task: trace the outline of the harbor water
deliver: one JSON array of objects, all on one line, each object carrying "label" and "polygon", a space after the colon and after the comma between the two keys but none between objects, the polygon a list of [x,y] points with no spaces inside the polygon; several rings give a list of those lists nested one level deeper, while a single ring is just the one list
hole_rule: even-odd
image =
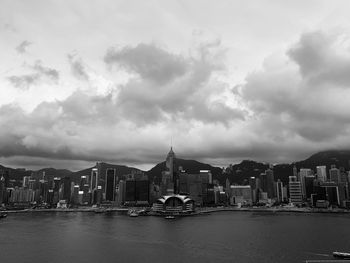
[{"label": "harbor water", "polygon": [[336,251],[350,251],[350,215],[338,214],[308,214],[276,213],[234,212],[221,212],[208,215],[171,219],[165,219],[161,217],[141,216],[131,218],[124,214],[115,213],[107,214],[99,214],[78,212],[74,213],[42,212],[35,213],[9,214],[7,218],[0,221],[0,248],[1,262],[73,262],[77,263],[94,262],[210,262],[252,262],[256,263],[269,262],[302,262],[313,259],[332,259],[331,252]]}]

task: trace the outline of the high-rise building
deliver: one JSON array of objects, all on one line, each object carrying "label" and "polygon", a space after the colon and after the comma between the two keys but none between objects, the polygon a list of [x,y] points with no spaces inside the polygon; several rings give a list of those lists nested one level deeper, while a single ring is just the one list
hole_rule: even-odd
[{"label": "high-rise building", "polygon": [[117,181],[116,174],[116,169],[112,168],[107,168],[106,172],[106,176],[105,183],[106,181],[105,192],[105,197],[106,201],[115,201],[115,190]]},{"label": "high-rise building", "polygon": [[274,181],[274,177],[273,170],[271,169],[269,169],[265,171],[267,183],[266,181],[267,188],[266,190],[267,194],[267,197],[270,198],[274,198],[275,196]]},{"label": "high-rise building", "polygon": [[298,205],[302,204],[302,187],[300,181],[298,181],[296,176],[289,176],[289,188],[290,202],[294,204]]},{"label": "high-rise building", "polygon": [[257,184],[256,180],[257,181],[255,177],[250,177],[249,179],[249,183],[251,190],[251,196],[252,204],[255,204],[259,202],[259,189],[257,188]]},{"label": "high-rise building", "polygon": [[174,194],[178,194],[179,192],[179,187],[178,172],[176,162],[176,156],[172,148],[172,146],[166,158],[166,167],[169,174],[170,179],[172,180],[173,188],[173,192]]},{"label": "high-rise building", "polygon": [[311,198],[311,194],[315,193],[314,192],[314,190],[315,176],[313,175],[309,175],[305,177],[304,176],[305,190],[305,198],[309,199]]},{"label": "high-rise building", "polygon": [[118,203],[119,205],[123,205],[125,203],[126,191],[126,181],[122,180],[119,181],[118,190]]},{"label": "high-rise building", "polygon": [[303,199],[306,198],[306,188],[305,177],[310,176],[312,176],[313,173],[311,169],[307,168],[302,168],[301,170],[300,168],[299,176],[299,180],[301,184],[302,190],[302,195]]},{"label": "high-rise building", "polygon": [[64,177],[63,180],[63,197],[62,199],[67,201],[68,202],[70,201],[71,197],[71,181],[70,177]]},{"label": "high-rise building", "polygon": [[276,184],[276,189],[277,201],[281,203],[282,202],[284,201],[284,190],[283,183],[279,178]]},{"label": "high-rise building", "polygon": [[340,170],[334,167],[330,169],[329,172],[329,177],[331,178],[329,178],[331,182],[339,183],[341,181]]},{"label": "high-rise building", "polygon": [[90,191],[93,192],[93,190],[97,189],[98,183],[98,178],[99,174],[98,173],[98,169],[96,168],[92,168],[91,173],[90,180],[91,178],[90,185]]},{"label": "high-rise building", "polygon": [[252,195],[251,186],[249,185],[231,185],[230,188],[229,199],[230,197],[230,204],[233,205],[251,205],[252,203]]},{"label": "high-rise building", "polygon": [[320,182],[325,182],[327,181],[327,177],[326,166],[317,166],[316,168],[317,176],[317,180],[322,181]]}]

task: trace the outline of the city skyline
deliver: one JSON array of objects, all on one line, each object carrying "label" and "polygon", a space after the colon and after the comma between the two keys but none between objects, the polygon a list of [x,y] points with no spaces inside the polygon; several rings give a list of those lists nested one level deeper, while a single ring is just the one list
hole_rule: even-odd
[{"label": "city skyline", "polygon": [[291,1],[287,2],[265,1],[246,3],[235,1],[216,3],[209,1],[130,2],[118,1],[92,1],[87,4],[82,1],[61,2],[47,1],[24,2],[2,0],[0,4],[0,30],[2,57],[0,64],[0,164],[7,166],[35,168],[50,167],[78,170],[96,161],[124,164],[146,169],[162,160],[172,141],[178,156],[185,159],[193,159],[219,166],[224,166],[245,159],[275,163],[290,162],[303,159],[316,152],[329,149],[350,149],[350,130],[348,113],[350,49],[350,20],[347,14],[349,3],[345,1]]}]

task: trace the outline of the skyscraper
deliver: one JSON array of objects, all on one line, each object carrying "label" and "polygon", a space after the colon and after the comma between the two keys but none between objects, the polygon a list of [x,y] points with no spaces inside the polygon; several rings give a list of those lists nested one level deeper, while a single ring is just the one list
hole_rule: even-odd
[{"label": "skyscraper", "polygon": [[117,181],[116,178],[116,169],[112,168],[107,168],[106,172],[106,176],[105,183],[106,181],[105,191],[105,195],[106,201],[115,201],[115,190]]},{"label": "skyscraper", "polygon": [[302,190],[302,194],[303,198],[306,198],[306,185],[305,178],[309,176],[312,176],[313,172],[311,169],[307,168],[302,168],[301,170],[300,168],[299,176]]},{"label": "skyscraper", "polygon": [[91,173],[90,191],[93,192],[93,190],[97,189],[98,181],[98,169],[96,168],[92,168]]},{"label": "skyscraper", "polygon": [[325,182],[327,181],[327,177],[326,166],[318,166],[316,167],[317,175],[317,179],[320,181]]},{"label": "skyscraper", "polygon": [[283,201],[284,191],[283,183],[279,178],[276,185],[276,189],[277,201],[279,202],[283,202],[284,200]]},{"label": "skyscraper", "polygon": [[177,170],[176,161],[176,156],[172,148],[172,146],[166,158],[166,165],[167,171],[171,180],[173,184],[173,192],[174,194],[178,194],[179,192],[179,183]]},{"label": "skyscraper", "polygon": [[330,169],[329,172],[330,181],[337,183],[339,183],[341,181],[340,178],[341,180],[340,175],[340,170],[334,167]]},{"label": "skyscraper", "polygon": [[300,181],[298,181],[296,176],[289,176],[289,187],[290,201],[291,203],[299,205],[302,204],[302,189]]}]

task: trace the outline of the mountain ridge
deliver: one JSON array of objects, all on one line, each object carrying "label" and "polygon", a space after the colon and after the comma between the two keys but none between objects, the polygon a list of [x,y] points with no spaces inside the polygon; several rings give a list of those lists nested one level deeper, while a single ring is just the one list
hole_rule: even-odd
[{"label": "mountain ridge", "polygon": [[[238,164],[230,164],[224,171],[222,168],[214,166],[194,160],[177,158],[177,165],[182,166],[185,171],[189,173],[197,173],[201,170],[211,170],[214,179],[218,179],[221,184],[225,184],[227,178],[233,183],[246,183],[250,176],[258,176],[267,169],[269,168],[269,164],[252,160],[243,160]],[[285,183],[288,183],[288,177],[293,174],[293,167],[296,166],[298,170],[301,168],[310,168],[314,170],[319,165],[325,165],[329,169],[333,164],[339,167],[343,167],[348,171],[350,168],[350,150],[328,150],[313,154],[304,160],[290,163],[280,164],[274,165],[275,180],[279,179]],[[32,175],[39,180],[42,176],[44,171],[47,178],[68,176],[77,182],[80,178],[80,176],[90,174],[95,165],[75,172],[66,169],[44,168],[35,171],[17,168],[6,167],[0,164],[0,169],[5,170],[9,170],[10,174],[10,179],[21,180],[24,176],[28,176]],[[117,176],[129,174],[133,171],[141,171],[148,175],[150,180],[159,183],[161,179],[161,172],[165,170],[165,161],[162,161],[147,171],[136,168],[118,164],[101,163],[103,171],[107,168],[116,168]]]}]

